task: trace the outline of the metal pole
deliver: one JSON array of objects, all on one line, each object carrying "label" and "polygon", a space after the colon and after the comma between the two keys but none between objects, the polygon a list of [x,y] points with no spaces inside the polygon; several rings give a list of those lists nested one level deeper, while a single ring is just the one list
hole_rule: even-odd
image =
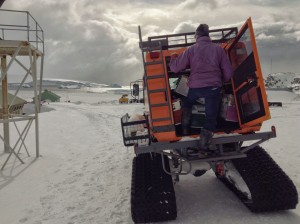
[{"label": "metal pole", "polygon": [[29,19],[29,12],[26,12],[27,16],[27,41],[29,42],[30,37],[29,32],[30,28]]},{"label": "metal pole", "polygon": [[40,70],[39,85],[39,90],[38,94],[39,98],[38,97],[39,107],[39,111],[40,113],[41,106],[40,102],[41,102],[42,91],[42,87],[43,81],[42,83],[43,78],[43,74],[44,58],[44,54],[41,55]]},{"label": "metal pole", "polygon": [[34,91],[35,107],[35,125],[36,143],[36,156],[38,159],[39,155],[39,129],[38,114],[40,109],[40,105],[39,99],[37,95],[37,54],[35,50],[33,53],[33,60],[32,71],[34,87]]},{"label": "metal pole", "polygon": [[[2,74],[3,79],[2,80],[2,113],[3,119],[4,121],[9,119],[8,103],[8,96],[7,79],[6,56],[2,56],[1,59],[1,71],[6,73],[4,74]],[[4,152],[6,153],[10,153],[9,144],[10,146],[9,127],[9,122],[5,122],[3,123],[4,141]]]}]

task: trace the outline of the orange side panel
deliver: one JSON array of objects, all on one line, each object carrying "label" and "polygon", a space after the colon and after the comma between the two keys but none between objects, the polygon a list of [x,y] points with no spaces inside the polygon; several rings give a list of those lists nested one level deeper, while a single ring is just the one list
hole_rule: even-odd
[{"label": "orange side panel", "polygon": [[168,117],[168,110],[167,112],[168,108],[166,107],[163,109],[157,108],[153,108],[152,111],[152,117],[153,119],[157,119],[161,118]]},{"label": "orange side panel", "polygon": [[166,102],[165,97],[165,93],[160,92],[158,93],[150,93],[151,103],[154,104],[161,104]]},{"label": "orange side panel", "polygon": [[[156,64],[158,65],[152,65],[147,67],[147,76],[150,76],[158,74],[162,74],[163,68],[161,64]],[[153,61],[154,60],[150,60],[149,62]],[[158,59],[156,61],[160,60],[162,59]]]},{"label": "orange side panel", "polygon": [[148,82],[148,90],[163,89],[165,89],[165,79],[163,78],[160,78],[156,79],[149,79]]}]

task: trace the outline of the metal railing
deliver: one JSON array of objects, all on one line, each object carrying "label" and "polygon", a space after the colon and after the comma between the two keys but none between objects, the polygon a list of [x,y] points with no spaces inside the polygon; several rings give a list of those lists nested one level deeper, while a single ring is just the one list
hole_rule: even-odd
[{"label": "metal railing", "polygon": [[[161,42],[162,48],[165,49],[184,47],[187,47],[192,45],[195,44],[196,40],[194,36],[195,36],[195,32],[190,32],[186,33],[183,33],[173,34],[154,36],[148,37],[148,41],[142,41],[140,38],[140,48],[146,48],[151,49],[153,47],[154,51],[157,46],[158,42]],[[233,27],[229,28],[215,29],[209,31],[210,37],[212,41],[213,42],[218,44],[225,43],[235,38],[238,32],[238,28],[236,27]]]},{"label": "metal railing", "polygon": [[12,40],[27,41],[38,50],[44,54],[44,31],[38,23],[34,18],[28,11],[8,10],[4,9],[0,9],[0,38],[3,40]]},{"label": "metal railing", "polygon": [[[0,133],[0,138],[4,143],[4,152],[10,153],[9,154],[1,169],[2,171],[13,154],[21,163],[25,162],[17,155],[23,145],[28,155],[28,152],[25,143],[24,143],[32,123],[34,120],[36,149],[36,157],[39,157],[39,129],[38,114],[40,111],[40,97],[38,97],[37,81],[41,84],[43,76],[44,50],[44,33],[41,27],[28,11],[21,11],[0,9],[0,38],[1,74],[3,105],[3,119],[0,119],[0,124],[3,124],[3,135]],[[21,114],[9,114],[10,108],[17,96],[21,87],[29,75],[31,75],[34,85],[33,84],[34,104],[34,114],[25,115]],[[17,63],[26,72],[14,95],[12,102],[8,105],[8,71]],[[14,145],[11,144],[10,137],[10,124],[14,123],[19,136],[12,136],[16,141]],[[21,121],[27,121],[27,125],[21,129],[15,123]],[[25,58],[27,55],[27,59],[21,61],[20,57]],[[42,86],[40,84],[39,92],[41,93]],[[20,142],[21,146],[17,146]],[[21,147],[18,150],[17,147]]]}]

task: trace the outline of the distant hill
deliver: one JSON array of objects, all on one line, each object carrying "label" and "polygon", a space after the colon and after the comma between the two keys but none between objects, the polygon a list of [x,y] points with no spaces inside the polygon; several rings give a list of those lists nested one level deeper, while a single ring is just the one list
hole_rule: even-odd
[{"label": "distant hill", "polygon": [[[114,83],[115,84],[101,84],[87,81],[83,81],[64,79],[58,79],[44,78],[42,81],[42,89],[46,89],[54,91],[55,89],[59,89],[64,90],[64,89],[79,90],[88,92],[93,93],[111,93],[122,94],[126,94],[130,93],[130,87],[128,86],[122,86],[118,84]],[[9,83],[8,85],[10,89],[15,89],[19,87],[20,83]],[[22,88],[29,88],[29,89],[33,87],[33,82],[23,83]]]},{"label": "distant hill", "polygon": [[269,74],[265,80],[265,84],[266,88],[273,89],[287,89],[291,90],[296,93],[299,93],[300,81],[300,74],[290,73],[291,72],[285,73],[281,72],[283,73],[275,73]]},{"label": "distant hill", "polygon": [[[112,85],[104,84],[100,84],[87,81],[83,81],[64,79],[58,79],[44,78],[42,81],[42,86],[46,88],[47,87],[56,87],[60,89],[79,89],[83,87],[103,88],[121,88],[121,86],[117,84],[110,84]],[[31,86],[33,86],[32,82],[28,82],[30,83],[26,83],[26,85]]]}]

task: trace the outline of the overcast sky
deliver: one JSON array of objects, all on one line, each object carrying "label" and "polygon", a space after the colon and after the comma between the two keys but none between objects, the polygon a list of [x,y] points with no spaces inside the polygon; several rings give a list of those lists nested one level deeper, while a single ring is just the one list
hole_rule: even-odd
[{"label": "overcast sky", "polygon": [[141,25],[144,38],[150,35],[166,34],[182,32],[193,32],[200,23],[207,23],[211,29],[236,26],[240,28],[246,19],[251,16],[254,28],[263,71],[265,76],[271,72],[271,66],[273,72],[300,72],[300,5],[299,0],[288,0],[284,1],[274,0],[171,0],[59,0],[6,0],[2,7],[4,9],[24,10],[29,11],[42,27],[45,35],[45,54],[44,77],[72,79],[102,83],[117,83],[127,85],[131,81],[142,77],[143,72],[141,54],[138,45],[138,25]]}]

